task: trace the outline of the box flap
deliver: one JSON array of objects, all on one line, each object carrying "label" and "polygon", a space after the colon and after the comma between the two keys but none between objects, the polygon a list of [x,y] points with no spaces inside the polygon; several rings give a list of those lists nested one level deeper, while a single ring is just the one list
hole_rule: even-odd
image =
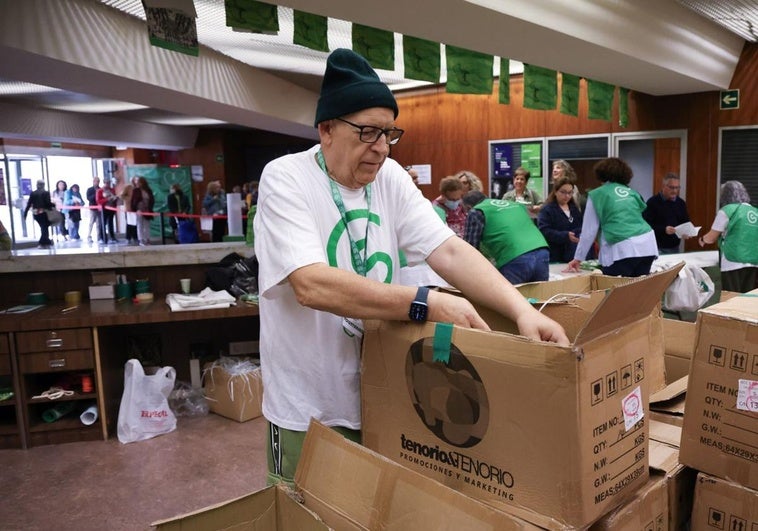
[{"label": "box flap", "polygon": [[460,529],[537,530],[538,528],[454,490],[432,479],[404,467],[362,446],[348,440],[332,429],[312,420],[304,442],[295,477],[295,481],[302,494],[305,506],[319,514],[327,525],[338,530],[389,529]]},{"label": "box flap", "polygon": [[683,428],[666,423],[650,420],[650,439],[665,443],[673,447],[679,448],[682,434],[682,429]]},{"label": "box flap", "polygon": [[696,325],[692,322],[669,319],[662,319],[663,326],[666,355],[689,359],[692,359],[695,350],[696,330]]},{"label": "box flap", "polygon": [[649,466],[653,469],[660,471],[667,474],[675,470],[680,465],[679,460],[679,450],[678,448],[662,442],[651,439],[649,442]]},{"label": "box flap", "polygon": [[741,320],[753,324],[758,324],[758,289],[747,293],[741,294],[724,301],[700,310],[699,313],[708,314]]},{"label": "box flap", "polygon": [[312,512],[292,498],[292,491],[282,486],[270,486],[255,492],[185,514],[152,523],[150,528],[161,531],[208,531],[212,530],[225,531],[327,531],[331,529]]},{"label": "box flap", "polygon": [[680,396],[686,392],[688,380],[688,376],[684,376],[668,385],[663,389],[654,393],[650,397],[650,404],[668,401]]},{"label": "box flap", "polygon": [[681,262],[670,269],[649,275],[623,285],[614,287],[608,291],[605,298],[595,310],[590,318],[577,336],[575,343],[582,344],[608,333],[622,326],[639,320],[648,317],[661,299],[665,291],[683,266],[685,262]]}]

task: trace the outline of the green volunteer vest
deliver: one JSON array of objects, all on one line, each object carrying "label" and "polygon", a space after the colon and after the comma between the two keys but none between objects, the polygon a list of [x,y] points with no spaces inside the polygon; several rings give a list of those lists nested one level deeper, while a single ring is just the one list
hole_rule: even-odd
[{"label": "green volunteer vest", "polygon": [[723,207],[724,212],[728,215],[729,221],[726,230],[720,239],[720,248],[726,258],[732,262],[751,264],[758,264],[758,208],[745,204],[730,204]]},{"label": "green volunteer vest", "polygon": [[614,244],[648,232],[653,229],[643,220],[641,213],[646,209],[646,204],[642,199],[638,192],[624,185],[617,183],[607,183],[587,193],[592,200],[600,222],[600,226],[603,236],[608,243]]},{"label": "green volunteer vest", "polygon": [[534,223],[523,205],[512,201],[487,199],[473,207],[484,214],[485,222],[481,243],[482,247],[487,249],[487,254],[493,258],[498,268],[524,253],[548,246],[544,237]]},{"label": "green volunteer vest", "polygon": [[447,224],[446,213],[444,209],[438,205],[434,204],[433,207],[434,210],[443,222],[443,223]]}]

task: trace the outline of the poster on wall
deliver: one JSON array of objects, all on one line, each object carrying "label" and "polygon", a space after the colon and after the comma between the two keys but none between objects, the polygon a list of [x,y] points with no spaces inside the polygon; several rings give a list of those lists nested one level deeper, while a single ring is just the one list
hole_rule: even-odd
[{"label": "poster on wall", "polygon": [[495,178],[504,179],[512,177],[513,161],[513,145],[510,143],[505,143],[501,144],[493,144],[493,173]]},{"label": "poster on wall", "polygon": [[[154,207],[154,212],[168,212],[167,197],[173,184],[178,184],[189,200],[191,213],[193,209],[193,203],[191,171],[189,166],[166,166],[150,164],[132,165],[126,166],[126,173],[129,180],[134,176],[144,176],[153,192],[155,200]],[[151,222],[150,237],[161,237],[160,230],[160,218],[156,215]],[[167,237],[173,233],[167,220],[164,224],[164,231]]]},{"label": "poster on wall", "polygon": [[542,174],[541,163],[542,155],[541,151],[542,147],[541,143],[526,143],[521,145],[521,166],[530,172],[531,178],[543,178]]},{"label": "poster on wall", "polygon": [[0,168],[0,205],[6,205],[7,203],[6,190],[5,192],[4,172],[3,168]]},{"label": "poster on wall", "polygon": [[432,182],[432,169],[430,164],[415,164],[410,167],[415,169],[418,174],[417,185],[430,185]]},{"label": "poster on wall", "polygon": [[21,197],[31,195],[32,189],[31,179],[27,178],[20,178]]}]

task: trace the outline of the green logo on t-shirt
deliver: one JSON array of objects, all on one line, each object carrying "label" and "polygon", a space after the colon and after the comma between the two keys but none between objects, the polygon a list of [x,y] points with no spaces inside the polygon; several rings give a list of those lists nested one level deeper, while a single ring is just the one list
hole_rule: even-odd
[{"label": "green logo on t-shirt", "polygon": [[[377,263],[381,263],[385,264],[386,270],[386,275],[382,282],[391,283],[393,276],[393,264],[389,254],[379,251],[364,255],[364,250],[366,247],[366,237],[355,241],[355,243],[361,256],[366,256],[366,272],[368,273]],[[333,267],[340,267],[338,260],[338,245],[342,237],[348,238],[345,224],[340,219],[335,225],[330,235],[326,249],[329,265]],[[355,220],[368,218],[368,223],[373,225],[380,226],[381,222],[379,216],[375,213],[370,213],[365,209],[357,209],[346,212],[346,219],[348,224]],[[351,258],[351,270],[358,273],[359,269]],[[342,266],[341,269],[348,269]]]}]

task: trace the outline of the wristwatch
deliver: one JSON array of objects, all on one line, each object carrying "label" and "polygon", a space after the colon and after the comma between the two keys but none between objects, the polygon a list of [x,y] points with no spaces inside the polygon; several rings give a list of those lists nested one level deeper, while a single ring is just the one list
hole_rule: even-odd
[{"label": "wristwatch", "polygon": [[417,322],[426,322],[428,313],[427,297],[428,297],[429,288],[423,286],[418,288],[415,299],[412,302],[408,313],[410,320]]}]

